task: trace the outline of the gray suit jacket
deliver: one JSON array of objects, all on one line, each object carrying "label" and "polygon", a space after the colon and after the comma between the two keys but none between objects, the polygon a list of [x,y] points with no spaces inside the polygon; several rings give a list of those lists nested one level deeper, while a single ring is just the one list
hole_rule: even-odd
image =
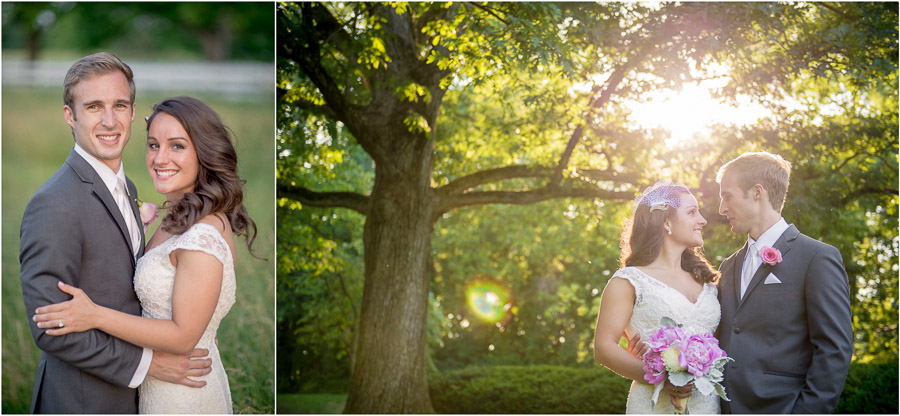
[{"label": "gray suit jacket", "polygon": [[[792,224],[773,246],[782,252],[783,261],[773,266],[763,263],[752,279],[742,301],[740,297],[740,283],[742,264],[747,245],[724,261],[720,268],[719,297],[722,313],[718,334],[721,346],[734,361],[726,365],[724,386],[731,401],[722,401],[722,413],[831,413],[837,405],[849,367],[853,348],[852,327],[848,281],[840,253],[836,248],[803,235]],[[779,284],[763,284],[770,272],[783,283]]]},{"label": "gray suit jacket", "polygon": [[[129,234],[122,215],[107,187],[89,164],[73,150],[63,165],[41,186],[28,203],[22,221],[20,235],[20,276],[24,300],[34,341],[42,351],[35,380],[31,411],[35,413],[137,413],[137,391],[127,387],[142,357],[142,348],[95,330],[55,337],[46,335],[31,319],[37,307],[68,300],[69,296],[58,289],[57,282],[62,281],[82,289],[97,304],[139,316],[141,309],[132,284],[136,260],[132,254]],[[136,200],[131,203],[137,222],[141,224]],[[130,195],[137,195],[134,185],[129,179],[127,184]],[[143,234],[138,256],[143,254]]]}]

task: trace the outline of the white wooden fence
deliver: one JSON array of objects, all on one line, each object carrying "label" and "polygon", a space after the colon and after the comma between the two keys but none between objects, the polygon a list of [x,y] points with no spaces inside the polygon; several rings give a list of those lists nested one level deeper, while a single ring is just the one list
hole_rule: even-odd
[{"label": "white wooden fence", "polygon": [[[275,73],[274,64],[237,62],[215,63],[200,62],[170,63],[163,63],[140,61],[127,61],[134,73],[134,81],[138,91],[157,91],[174,95],[188,94],[198,92],[222,94],[226,98],[239,100],[254,97],[266,96],[274,91]],[[62,88],[65,73],[73,62],[65,61],[40,61],[32,62],[21,59],[2,59],[2,84],[6,85]]]}]

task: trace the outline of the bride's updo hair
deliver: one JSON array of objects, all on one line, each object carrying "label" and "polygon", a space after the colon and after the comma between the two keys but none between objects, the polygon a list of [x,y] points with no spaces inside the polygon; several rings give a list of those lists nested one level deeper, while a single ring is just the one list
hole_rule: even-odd
[{"label": "bride's updo hair", "polygon": [[[658,185],[646,192],[635,202],[635,209],[631,218],[627,219],[622,233],[620,245],[621,253],[621,267],[632,266],[644,266],[653,262],[660,255],[666,231],[664,227],[666,219],[674,220],[683,195],[690,195],[689,189],[681,185]],[[689,247],[682,253],[681,262],[681,268],[691,274],[695,281],[701,283],[716,283],[720,274],[712,267],[703,254],[701,247]]]},{"label": "bride's updo hair", "polygon": [[246,238],[248,248],[252,255],[252,246],[257,234],[256,226],[243,204],[243,186],[246,181],[237,175],[237,156],[231,140],[231,135],[216,112],[204,103],[194,98],[181,96],[166,99],[153,106],[153,113],[146,119],[148,132],[153,121],[159,113],[165,113],[175,118],[185,130],[194,146],[199,162],[199,168],[193,191],[187,193],[179,200],[173,204],[167,201],[162,207],[168,210],[167,215],[162,219],[160,227],[171,234],[182,234],[197,222],[208,215],[222,213],[227,217],[233,232]]}]

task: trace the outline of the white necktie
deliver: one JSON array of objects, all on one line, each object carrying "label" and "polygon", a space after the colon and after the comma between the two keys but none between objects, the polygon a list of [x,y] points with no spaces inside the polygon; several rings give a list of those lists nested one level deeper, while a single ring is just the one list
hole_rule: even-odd
[{"label": "white necktie", "polygon": [[130,235],[132,247],[132,254],[136,256],[141,237],[140,233],[142,232],[134,217],[128,197],[124,180],[118,177],[117,185],[114,191],[114,198],[125,221]]},{"label": "white necktie", "polygon": [[752,243],[748,249],[743,265],[741,280],[741,298],[743,298],[748,287],[759,265],[759,256],[757,248],[757,243]]}]

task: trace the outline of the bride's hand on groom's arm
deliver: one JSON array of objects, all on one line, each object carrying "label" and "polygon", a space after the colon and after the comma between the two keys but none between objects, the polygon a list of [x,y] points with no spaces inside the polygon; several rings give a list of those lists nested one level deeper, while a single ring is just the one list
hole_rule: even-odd
[{"label": "bride's hand on groom's arm", "polygon": [[174,354],[156,350],[153,351],[153,358],[149,369],[147,375],[163,381],[198,388],[206,385],[206,381],[196,381],[187,377],[199,377],[210,373],[211,369],[212,359],[206,358],[209,353],[208,349],[195,349],[189,354]]},{"label": "bride's hand on groom's arm", "polygon": [[39,328],[49,328],[45,333],[52,336],[58,336],[75,332],[83,332],[97,327],[99,307],[80,289],[59,281],[58,286],[60,290],[72,296],[70,300],[37,308],[33,317]]},{"label": "bride's hand on groom's arm", "polygon": [[623,337],[625,337],[628,341],[626,349],[630,354],[639,359],[641,359],[648,349],[645,343],[641,341],[639,334],[635,334],[633,338],[628,338],[627,334],[623,331]]}]

